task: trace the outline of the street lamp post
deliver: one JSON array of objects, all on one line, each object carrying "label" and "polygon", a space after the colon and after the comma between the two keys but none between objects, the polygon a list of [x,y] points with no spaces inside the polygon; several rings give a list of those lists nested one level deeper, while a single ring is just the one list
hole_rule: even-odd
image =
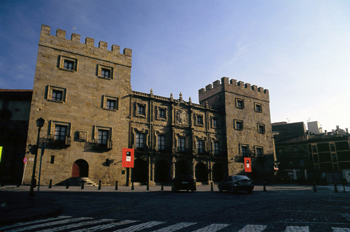
[{"label": "street lamp post", "polygon": [[34,192],[35,178],[35,174],[37,158],[38,151],[39,145],[39,141],[41,128],[42,128],[45,122],[46,121],[42,118],[40,118],[36,120],[37,127],[38,127],[37,144],[37,149],[35,153],[33,169],[32,177],[31,182],[31,184],[29,196],[34,196]]}]

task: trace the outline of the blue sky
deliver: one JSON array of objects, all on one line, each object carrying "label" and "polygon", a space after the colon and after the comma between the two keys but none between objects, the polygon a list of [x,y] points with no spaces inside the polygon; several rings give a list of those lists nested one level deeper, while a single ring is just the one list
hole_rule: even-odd
[{"label": "blue sky", "polygon": [[41,23],[51,27],[51,34],[55,35],[57,28],[67,30],[67,40],[73,32],[81,35],[81,42],[84,43],[86,37],[94,38],[96,47],[99,41],[108,42],[108,47],[114,44],[133,49],[131,82],[133,90],[147,93],[152,89],[156,95],[167,97],[172,93],[176,99],[181,91],[185,100],[191,99],[198,104],[198,90],[224,76],[269,89],[272,122],[286,121],[295,122],[319,121],[325,131],[333,129],[338,125],[342,128],[350,128],[350,1],[296,0],[285,1],[273,0],[131,0],[126,1],[110,0],[91,1],[87,0],[34,0],[28,1],[0,0],[0,88],[13,89],[32,89]]}]

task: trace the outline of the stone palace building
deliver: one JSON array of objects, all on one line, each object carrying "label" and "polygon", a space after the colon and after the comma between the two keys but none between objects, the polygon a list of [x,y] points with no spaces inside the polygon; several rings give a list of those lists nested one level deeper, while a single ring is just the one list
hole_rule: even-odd
[{"label": "stone palace building", "polygon": [[[175,175],[192,174],[200,185],[222,180],[225,175],[244,174],[243,157],[252,157],[253,172],[248,174],[254,179],[262,180],[273,177],[274,151],[269,104],[269,93],[266,89],[224,77],[199,90],[199,104],[184,100],[181,95],[176,100],[171,93],[169,97],[155,96],[152,91],[145,93],[133,91],[130,84],[131,72],[132,50],[126,48],[120,54],[120,46],[112,45],[111,50],[107,50],[107,43],[100,41],[98,47],[94,47],[94,38],[85,38],[85,44],[81,43],[80,35],[72,33],[71,39],[66,39],[66,32],[58,29],[55,36],[51,35],[49,26],[42,25],[39,44],[28,131],[27,146],[37,144],[38,128],[35,121],[39,118],[45,119],[45,123],[40,132],[36,177],[38,179],[40,158],[41,158],[41,184],[48,184],[51,179],[54,185],[72,178],[87,178],[96,183],[100,180],[103,185],[114,185],[117,180],[120,185],[128,185],[132,182],[153,184],[170,182]],[[122,167],[122,148],[133,148],[135,152],[135,161],[132,169]],[[23,182],[29,185],[33,169],[34,155],[27,153],[28,162],[25,166]]]}]

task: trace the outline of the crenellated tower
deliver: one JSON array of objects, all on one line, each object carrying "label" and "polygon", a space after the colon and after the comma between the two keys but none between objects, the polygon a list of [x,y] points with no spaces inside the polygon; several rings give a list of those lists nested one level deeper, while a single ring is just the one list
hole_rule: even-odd
[{"label": "crenellated tower", "polygon": [[221,111],[225,114],[225,128],[226,126],[228,174],[232,175],[235,174],[244,173],[243,157],[251,157],[253,161],[253,174],[255,179],[260,179],[255,175],[263,175],[273,171],[274,151],[274,147],[272,137],[272,133],[269,100],[269,91],[261,87],[240,81],[224,77],[218,80],[199,90],[199,101],[201,105],[207,104],[211,107]]}]

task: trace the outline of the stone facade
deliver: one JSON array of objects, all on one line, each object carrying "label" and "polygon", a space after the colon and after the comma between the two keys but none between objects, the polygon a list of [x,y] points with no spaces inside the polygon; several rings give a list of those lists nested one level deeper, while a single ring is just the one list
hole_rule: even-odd
[{"label": "stone facade", "polygon": [[[41,31],[29,124],[27,144],[36,144],[37,132],[36,119],[43,117],[46,121],[40,135],[40,144],[45,145],[41,175],[41,183],[48,184],[50,178],[55,185],[72,177],[87,177],[97,183],[100,179],[103,185],[113,185],[117,180],[120,185],[128,185],[133,182],[154,184],[168,182],[177,174],[192,174],[200,183],[208,183],[221,180],[226,174],[235,174],[244,172],[242,156],[253,156],[254,177],[258,179],[273,169],[273,146],[270,117],[268,91],[248,84],[228,82],[228,77],[214,83],[214,87],[199,91],[200,104],[194,104],[191,100],[183,101],[181,93],[178,99],[174,99],[171,93],[169,98],[153,95],[152,89],[149,94],[132,91],[130,83],[131,67],[131,49],[125,49],[121,55],[119,46],[113,45],[111,51],[107,50],[107,42],[99,42],[99,48],[94,47],[94,40],[86,37],[85,44],[80,43],[80,35],[72,34],[71,40],[65,39],[65,31],[58,29],[55,36],[50,35],[50,27],[43,25]],[[122,167],[122,148],[135,148],[135,167],[131,170]],[[32,155],[28,155],[29,160],[23,182],[29,184],[34,160]],[[235,129],[236,121],[243,122],[244,128]],[[239,100],[245,101],[243,109],[237,106]],[[246,149],[244,154],[240,151],[243,145]]]}]

